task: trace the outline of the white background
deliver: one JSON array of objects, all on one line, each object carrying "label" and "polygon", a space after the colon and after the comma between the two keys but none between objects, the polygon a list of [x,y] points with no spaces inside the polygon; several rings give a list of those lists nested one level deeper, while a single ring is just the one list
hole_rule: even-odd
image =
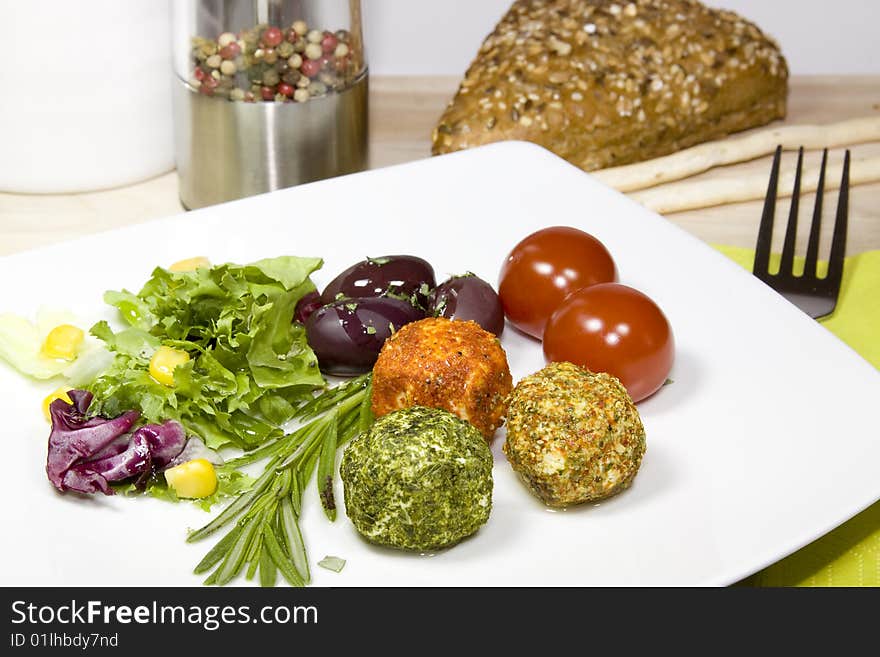
[{"label": "white background", "polygon": [[[512,0],[362,0],[370,71],[375,75],[462,75],[477,51],[478,47],[510,5]],[[734,10],[751,20],[780,43],[794,74],[880,73],[880,0],[707,0],[706,4]]]}]

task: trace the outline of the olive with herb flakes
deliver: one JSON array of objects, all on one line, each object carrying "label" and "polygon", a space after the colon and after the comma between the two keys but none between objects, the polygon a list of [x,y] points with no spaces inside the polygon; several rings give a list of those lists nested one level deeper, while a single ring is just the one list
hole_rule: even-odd
[{"label": "olive with herb flakes", "polygon": [[470,320],[476,322],[482,328],[498,337],[503,333],[505,319],[502,306],[498,295],[489,283],[471,273],[458,276],[453,276],[433,290],[429,298],[430,307],[434,315],[450,319],[465,321]]},{"label": "olive with herb flakes", "polygon": [[342,272],[328,284],[321,295],[324,303],[329,304],[341,297],[357,298],[364,297],[393,297],[403,299],[408,299],[426,309],[429,294],[436,284],[433,267],[424,259],[409,255],[390,255],[377,258],[368,258],[353,265]]},{"label": "olive with herb flakes", "polygon": [[312,314],[324,305],[321,300],[320,295],[317,291],[312,291],[303,296],[298,302],[295,308],[294,315],[294,321],[304,324]]},{"label": "olive with herb flakes", "polygon": [[343,376],[352,376],[369,371],[373,366],[386,339],[406,324],[424,318],[425,312],[408,301],[389,297],[363,297],[359,298],[340,298],[312,312],[305,321],[307,341],[317,357],[321,371],[327,374]]}]

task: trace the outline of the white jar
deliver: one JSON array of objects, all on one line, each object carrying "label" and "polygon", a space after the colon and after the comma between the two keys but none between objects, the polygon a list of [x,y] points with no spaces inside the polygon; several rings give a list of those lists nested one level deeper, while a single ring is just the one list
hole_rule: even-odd
[{"label": "white jar", "polygon": [[0,81],[0,191],[28,193],[67,193],[107,188],[144,180],[174,168],[171,84],[169,0],[0,0],[0,27],[5,39]]}]

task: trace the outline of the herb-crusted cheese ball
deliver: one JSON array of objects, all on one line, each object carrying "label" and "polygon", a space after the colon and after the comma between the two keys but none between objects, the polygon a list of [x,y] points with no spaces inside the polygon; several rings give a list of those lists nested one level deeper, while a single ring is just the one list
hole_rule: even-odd
[{"label": "herb-crusted cheese ball", "polygon": [[416,406],[391,413],[376,420],[370,429],[351,442],[344,452],[340,469],[347,515],[359,532],[370,542],[406,550],[435,550],[450,546],[473,533],[487,521],[491,510],[493,458],[486,442],[473,426],[446,411]]},{"label": "herb-crusted cheese ball", "polygon": [[520,381],[508,398],[507,437],[503,450],[512,466],[536,495],[549,506],[560,507],[603,499],[628,487],[638,471],[646,447],[645,432],[636,407],[620,382],[608,373],[593,373],[567,362],[552,364]]},{"label": "herb-crusted cheese ball", "polygon": [[473,321],[461,321],[442,318],[429,318],[405,325],[385,342],[373,370],[372,411],[378,417],[395,410],[415,405],[445,409],[472,423],[488,441],[503,421],[504,401],[512,388],[512,379],[505,353],[496,336],[486,331]]}]

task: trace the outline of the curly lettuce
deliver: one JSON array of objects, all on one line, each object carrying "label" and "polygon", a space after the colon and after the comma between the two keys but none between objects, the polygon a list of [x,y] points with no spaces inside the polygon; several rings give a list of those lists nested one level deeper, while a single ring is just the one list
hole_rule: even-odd
[{"label": "curly lettuce", "polygon": [[[112,363],[86,386],[96,399],[90,412],[111,417],[136,409],[147,422],[178,421],[190,435],[199,435],[212,450],[229,445],[248,450],[282,433],[280,427],[313,392],[325,385],[315,355],[307,344],[304,327],[292,321],[296,304],[302,297],[316,289],[309,276],[322,266],[322,259],[285,256],[243,265],[227,264],[185,272],[174,272],[158,267],[137,295],[126,290],[106,292],[104,301],[118,309],[128,328],[114,332],[106,321],[95,324],[90,331],[113,355]],[[149,359],[161,345],[188,352],[190,361],[175,368],[173,388],[159,383],[149,375]]]}]

